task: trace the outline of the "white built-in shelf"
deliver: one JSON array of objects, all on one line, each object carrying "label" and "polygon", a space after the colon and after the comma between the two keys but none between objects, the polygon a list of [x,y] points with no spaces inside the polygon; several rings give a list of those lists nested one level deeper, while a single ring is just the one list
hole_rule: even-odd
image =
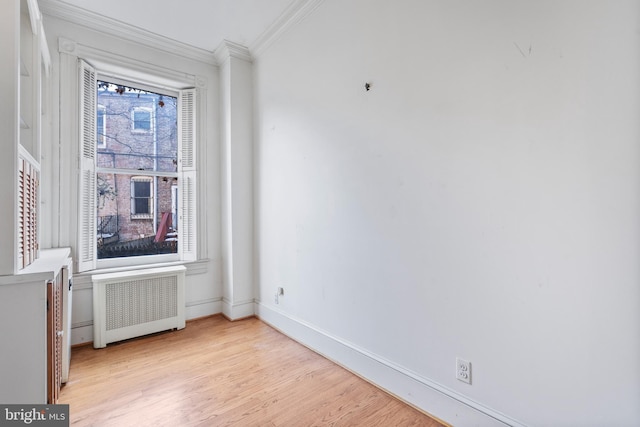
[{"label": "white built-in shelf", "polygon": [[41,250],[38,258],[29,265],[21,270],[15,275],[0,276],[0,286],[9,285],[44,280],[52,280],[59,269],[64,266],[70,256],[70,248],[57,248]]}]

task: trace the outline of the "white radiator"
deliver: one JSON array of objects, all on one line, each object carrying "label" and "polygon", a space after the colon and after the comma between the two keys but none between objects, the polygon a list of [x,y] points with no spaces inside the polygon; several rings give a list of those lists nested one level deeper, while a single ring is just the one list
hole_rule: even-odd
[{"label": "white radiator", "polygon": [[109,343],[171,329],[181,329],[185,327],[185,317],[184,286],[186,269],[183,265],[130,271],[93,275],[93,348],[103,348]]}]

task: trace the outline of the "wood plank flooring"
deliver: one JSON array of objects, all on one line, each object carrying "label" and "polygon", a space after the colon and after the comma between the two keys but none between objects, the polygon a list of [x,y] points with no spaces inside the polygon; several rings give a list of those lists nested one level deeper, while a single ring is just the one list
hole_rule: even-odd
[{"label": "wood plank flooring", "polygon": [[441,424],[289,338],[254,317],[231,323],[220,315],[188,322],[185,329],[112,344],[105,349],[95,350],[90,346],[73,348],[69,381],[61,390],[59,403],[70,403],[71,426],[208,426],[414,426],[437,427]]}]

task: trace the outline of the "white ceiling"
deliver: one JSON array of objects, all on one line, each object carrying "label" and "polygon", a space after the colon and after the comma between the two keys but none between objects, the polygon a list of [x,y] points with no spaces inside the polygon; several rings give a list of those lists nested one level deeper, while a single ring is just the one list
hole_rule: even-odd
[{"label": "white ceiling", "polygon": [[51,3],[65,3],[177,41],[202,49],[213,52],[224,39],[246,46],[251,45],[297,0],[109,0],[57,0]]}]

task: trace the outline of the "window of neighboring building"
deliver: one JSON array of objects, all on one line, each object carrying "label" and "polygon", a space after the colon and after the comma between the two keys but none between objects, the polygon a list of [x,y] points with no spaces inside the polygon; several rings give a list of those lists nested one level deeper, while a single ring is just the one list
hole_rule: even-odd
[{"label": "window of neighboring building", "polygon": [[[131,112],[132,132],[138,132],[147,133],[153,131],[153,109],[146,107],[134,107]],[[159,99],[158,102],[160,103],[164,103],[163,99]],[[160,94],[159,98],[163,98]]]},{"label": "window of neighboring building", "polygon": [[136,219],[149,219],[153,218],[154,207],[153,188],[153,177],[144,177],[136,176],[131,178],[131,218]]}]

